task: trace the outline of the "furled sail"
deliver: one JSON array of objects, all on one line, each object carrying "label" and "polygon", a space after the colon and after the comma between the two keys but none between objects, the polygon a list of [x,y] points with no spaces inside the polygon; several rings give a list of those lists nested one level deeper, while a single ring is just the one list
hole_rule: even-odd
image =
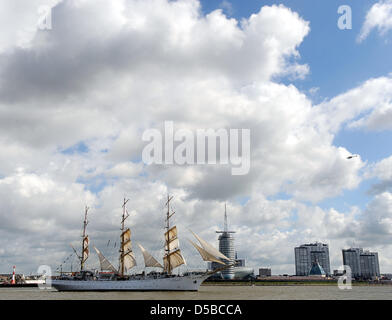
[{"label": "furled sail", "polygon": [[125,270],[126,271],[130,269],[135,266],[136,266],[136,260],[133,253],[132,248],[131,237],[131,233],[130,229],[126,229],[122,234],[121,236],[123,240],[122,243],[122,251],[121,249],[122,254],[123,262]]},{"label": "furled sail", "polygon": [[177,250],[170,253],[165,256],[163,260],[164,260],[164,269],[167,273],[169,270],[169,263],[170,265],[170,271],[175,268],[181,265],[186,263],[185,260],[182,255],[180,249],[177,249]]},{"label": "furled sail", "polygon": [[108,261],[98,249],[94,246],[94,248],[98,256],[100,262],[101,270],[102,271],[109,270],[113,272],[117,272],[117,271],[113,265]]},{"label": "furled sail", "polygon": [[[199,242],[201,245],[202,249],[204,249],[204,251],[210,255],[211,255],[217,259],[221,259],[229,261],[231,261],[232,260],[224,255],[210,244],[201,238],[196,234],[192,231],[191,231],[192,233]],[[202,256],[203,258],[203,255]]]},{"label": "furled sail", "polygon": [[163,268],[163,266],[148,252],[138,243],[138,245],[142,252],[144,259],[145,263],[145,267],[158,267]]},{"label": "furled sail", "polygon": [[195,243],[190,240],[188,241],[196,248],[203,259],[205,261],[216,262],[220,264],[226,265],[222,260],[218,259],[214,256],[201,247],[199,246]]},{"label": "furled sail", "polygon": [[89,253],[89,241],[88,236],[86,236],[83,239],[82,259],[82,263],[83,263],[88,259]]}]

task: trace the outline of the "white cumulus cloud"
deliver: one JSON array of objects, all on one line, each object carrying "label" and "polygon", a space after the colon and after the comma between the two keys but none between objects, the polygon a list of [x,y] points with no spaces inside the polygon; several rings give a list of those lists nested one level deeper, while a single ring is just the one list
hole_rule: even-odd
[{"label": "white cumulus cloud", "polygon": [[[215,230],[222,228],[223,206],[227,200],[231,227],[235,228],[239,254],[248,258],[251,265],[269,264],[279,272],[293,272],[293,246],[316,240],[329,241],[337,264],[340,249],[359,235],[355,209],[344,212],[319,208],[317,202],[357,187],[361,180],[360,171],[364,164],[360,157],[347,161],[350,151],[333,144],[334,137],[344,125],[356,121],[366,113],[384,107],[392,95],[391,77],[371,79],[347,92],[314,106],[311,99],[292,84],[284,84],[279,80],[305,77],[310,67],[301,59],[300,46],[310,31],[309,23],[284,5],[264,6],[249,17],[239,21],[217,10],[204,15],[197,0],[147,0],[143,1],[65,0],[53,6],[51,31],[36,30],[23,36],[28,45],[4,39],[0,53],[0,199],[2,204],[0,233],[4,248],[18,248],[1,253],[1,268],[14,263],[29,272],[39,264],[56,264],[70,252],[69,241],[78,246],[84,205],[91,206],[89,230],[92,241],[106,253],[117,252],[105,244],[118,240],[122,197],[130,197],[130,224],[135,239],[157,254],[161,254],[164,196],[169,192],[175,195],[176,220],[183,235],[190,226],[208,240],[216,242]],[[144,144],[141,138],[144,130],[154,128],[161,130],[165,120],[172,120],[176,128],[197,129],[246,128],[251,130],[251,169],[248,175],[232,177],[229,166],[146,166],[140,161]],[[182,241],[188,262],[203,264],[189,258],[196,254]],[[23,14],[30,14],[30,6],[25,6]],[[288,200],[275,199],[283,194]]]},{"label": "white cumulus cloud", "polygon": [[361,42],[366,39],[372,30],[376,29],[380,35],[385,35],[388,31],[392,29],[392,0],[381,0],[373,5],[367,13],[365,20],[360,33],[357,38],[357,42]]}]

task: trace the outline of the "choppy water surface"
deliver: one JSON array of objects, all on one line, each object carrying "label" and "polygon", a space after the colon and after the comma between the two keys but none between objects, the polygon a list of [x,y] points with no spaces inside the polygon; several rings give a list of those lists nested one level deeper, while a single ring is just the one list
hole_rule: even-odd
[{"label": "choppy water surface", "polygon": [[379,300],[392,300],[392,286],[355,286],[350,290],[341,290],[336,286],[202,286],[198,292],[57,292],[55,289],[51,290],[41,290],[37,288],[0,288],[0,300],[10,299],[15,300],[79,300],[84,299],[99,300],[103,299],[112,300],[179,300],[183,299],[190,300],[267,300],[272,299],[277,300],[281,299],[286,300],[304,299],[307,300],[356,300],[360,299]]}]

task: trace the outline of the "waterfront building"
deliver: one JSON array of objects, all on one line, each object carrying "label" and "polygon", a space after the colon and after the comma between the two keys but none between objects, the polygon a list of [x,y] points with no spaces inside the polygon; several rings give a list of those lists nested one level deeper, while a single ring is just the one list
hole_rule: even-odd
[{"label": "waterfront building", "polygon": [[343,258],[343,264],[351,267],[352,277],[357,278],[368,279],[372,279],[380,276],[380,272],[378,254],[377,252],[364,251],[362,248],[351,248],[342,250]]},{"label": "waterfront building", "polygon": [[271,269],[269,268],[259,268],[259,277],[271,277]]},{"label": "waterfront building", "polygon": [[360,278],[361,276],[360,258],[360,254],[363,250],[359,248],[351,248],[344,250],[345,249],[342,250],[343,260],[343,265],[348,265],[351,269],[352,277],[355,278]]},{"label": "waterfront building", "polygon": [[316,260],[323,269],[326,275],[330,275],[330,269],[329,248],[327,244],[316,242],[317,243],[305,244],[295,248],[295,258],[296,276],[308,276],[312,267],[312,265]]},{"label": "waterfront building", "polygon": [[[233,267],[234,276],[229,279],[235,280],[239,280],[251,278],[254,276],[254,269],[250,267],[246,267],[245,264],[245,260],[243,259],[239,259],[235,261],[239,264],[235,264],[237,265]],[[213,270],[218,268],[222,266],[221,265],[215,262],[210,262],[208,265],[208,269]],[[210,277],[212,279],[226,279],[221,272],[217,272]]]},{"label": "waterfront building", "polygon": [[379,275],[382,277],[386,280],[392,280],[392,274],[388,273],[389,274],[385,274]]},{"label": "waterfront building", "polygon": [[[251,277],[255,274],[253,268],[245,267],[245,259],[238,259],[237,254],[235,250],[234,239],[233,235],[236,231],[228,231],[226,204],[225,203],[224,224],[224,231],[216,231],[216,233],[220,234],[218,239],[219,241],[219,251],[223,254],[230,259],[231,262],[235,262],[235,266],[230,267],[220,272],[218,272],[214,275],[212,277],[222,278],[226,280],[241,279]],[[222,266],[215,262],[211,262],[213,263],[209,263],[209,269],[213,270]]]},{"label": "waterfront building", "polygon": [[312,264],[312,267],[309,273],[309,276],[318,277],[325,277],[326,275],[326,274],[322,267],[316,259]]},{"label": "waterfront building", "polygon": [[237,253],[236,251],[235,256],[236,267],[245,267],[245,259],[240,259],[237,257]]},{"label": "waterfront building", "polygon": [[[224,255],[230,259],[230,262],[234,262],[236,257],[235,258],[234,240],[233,233],[234,235],[235,231],[229,231],[228,229],[227,218],[226,203],[225,205],[224,222],[224,230],[222,231],[216,231],[216,233],[220,234],[219,239],[218,237],[219,243],[219,251]],[[234,266],[227,268],[221,272],[223,278],[227,280],[232,279],[234,279]]]},{"label": "waterfront building", "polygon": [[377,277],[380,277],[379,261],[377,252],[373,252],[365,251],[360,255],[361,271],[361,276],[364,278],[369,279]]}]

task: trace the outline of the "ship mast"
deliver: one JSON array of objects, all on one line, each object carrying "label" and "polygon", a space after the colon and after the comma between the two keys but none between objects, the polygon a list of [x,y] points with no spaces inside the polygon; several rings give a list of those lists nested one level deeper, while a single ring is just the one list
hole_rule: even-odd
[{"label": "ship mast", "polygon": [[170,201],[174,198],[168,195],[166,204],[167,208],[166,219],[166,224],[165,229],[166,227],[165,238],[165,254],[163,259],[164,265],[164,270],[168,275],[172,275],[172,270],[181,265],[185,264],[185,260],[182,255],[179,246],[177,227],[175,225],[173,226],[170,225],[170,219],[175,213],[174,211],[170,212]]},{"label": "ship mast", "polygon": [[[170,217],[175,213],[174,211],[171,215],[170,212],[170,201],[172,200],[173,196],[170,197],[168,193],[167,199],[167,203],[166,204],[167,208],[166,221],[166,237],[165,241],[166,241],[165,249],[166,253],[166,257],[170,258],[169,257],[170,251],[170,245],[169,247],[170,241],[169,233],[170,227]],[[167,273],[170,275],[172,271],[172,267],[170,261],[170,259],[167,259],[168,266],[167,269]]]},{"label": "ship mast", "polygon": [[125,221],[129,216],[129,215],[126,209],[126,205],[129,200],[124,198],[123,204],[122,207],[123,209],[121,227],[121,238],[120,255],[120,276],[124,276],[125,270],[125,266],[124,262],[125,252],[124,248],[125,246]]},{"label": "ship mast", "polygon": [[82,244],[82,253],[80,257],[81,267],[81,271],[85,270],[84,269],[84,265],[87,259],[89,254],[88,243],[88,235],[86,235],[86,230],[88,223],[87,216],[89,208],[89,207],[86,206],[85,208],[85,212],[83,225]]}]

